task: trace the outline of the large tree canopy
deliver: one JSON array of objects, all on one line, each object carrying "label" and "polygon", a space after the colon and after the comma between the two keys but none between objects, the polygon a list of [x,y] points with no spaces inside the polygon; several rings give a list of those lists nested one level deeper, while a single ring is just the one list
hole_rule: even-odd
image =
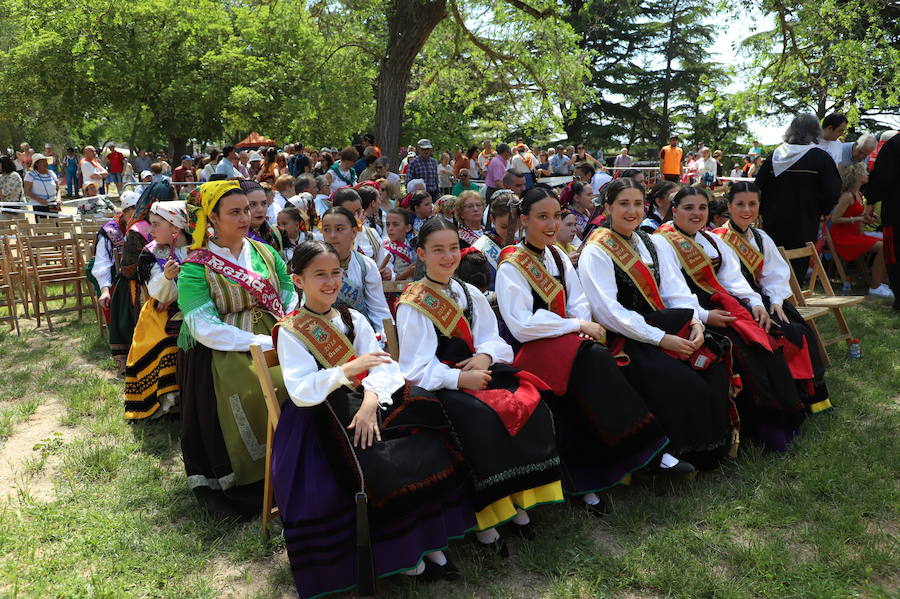
[{"label": "large tree canopy", "polygon": [[185,143],[222,144],[256,129],[281,142],[298,141],[311,145],[344,145],[369,130],[392,158],[399,146],[427,136],[441,147],[469,144],[481,138],[520,136],[537,141],[585,140],[594,147],[652,147],[674,130],[696,141],[726,147],[747,134],[746,117],[846,110],[854,122],[897,110],[900,85],[900,9],[889,0],[751,0],[750,6],[770,16],[775,27],[749,33],[741,56],[723,66],[707,52],[715,37],[715,6],[699,0],[199,0],[99,0],[62,3],[51,0],[0,0],[0,148],[25,140],[96,144],[112,139],[132,146],[169,146],[177,153]]}]

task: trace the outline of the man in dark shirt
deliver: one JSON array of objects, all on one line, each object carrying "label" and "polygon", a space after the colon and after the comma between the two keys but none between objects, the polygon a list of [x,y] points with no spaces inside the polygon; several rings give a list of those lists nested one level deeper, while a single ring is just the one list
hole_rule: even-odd
[{"label": "man in dark shirt", "polygon": [[[784,136],[785,141],[762,165],[755,181],[761,191],[760,211],[763,227],[777,245],[790,249],[803,247],[807,242],[815,242],[819,232],[821,217],[830,213],[837,201],[841,191],[841,178],[834,160],[827,152],[815,144],[821,135],[821,127],[815,115],[804,112],[793,119]],[[808,261],[799,260],[792,263],[800,280],[805,276]]]}]

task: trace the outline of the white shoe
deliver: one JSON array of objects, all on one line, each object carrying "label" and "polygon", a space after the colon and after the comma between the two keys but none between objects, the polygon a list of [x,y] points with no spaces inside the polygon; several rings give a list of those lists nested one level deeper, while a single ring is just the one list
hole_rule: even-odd
[{"label": "white shoe", "polygon": [[869,288],[868,294],[878,297],[889,298],[893,298],[894,295],[889,286],[883,283],[876,288]]}]

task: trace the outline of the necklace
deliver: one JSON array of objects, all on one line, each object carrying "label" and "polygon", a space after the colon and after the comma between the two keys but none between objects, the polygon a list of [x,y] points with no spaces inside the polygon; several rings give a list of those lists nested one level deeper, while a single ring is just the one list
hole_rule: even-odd
[{"label": "necklace", "polygon": [[530,243],[526,240],[523,240],[523,246],[528,250],[541,258],[543,255],[543,249],[540,249]]},{"label": "necklace", "polygon": [[324,312],[319,312],[309,308],[307,304],[303,304],[303,308],[308,311],[319,316],[325,316],[331,312],[332,308],[330,307]]},{"label": "necklace", "polygon": [[431,282],[439,286],[458,304],[459,302],[459,297],[457,293],[455,293],[449,281],[447,283],[443,283],[432,278],[426,274],[425,277]]}]

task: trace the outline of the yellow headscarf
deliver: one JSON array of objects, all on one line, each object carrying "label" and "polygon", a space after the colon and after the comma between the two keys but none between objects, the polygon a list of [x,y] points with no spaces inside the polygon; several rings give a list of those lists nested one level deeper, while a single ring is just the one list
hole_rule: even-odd
[{"label": "yellow headscarf", "polygon": [[219,180],[202,184],[199,189],[194,191],[188,202],[188,207],[192,240],[191,250],[199,249],[206,246],[208,234],[207,229],[209,216],[212,212],[220,198],[227,192],[233,189],[240,189],[239,182],[232,180]]}]

